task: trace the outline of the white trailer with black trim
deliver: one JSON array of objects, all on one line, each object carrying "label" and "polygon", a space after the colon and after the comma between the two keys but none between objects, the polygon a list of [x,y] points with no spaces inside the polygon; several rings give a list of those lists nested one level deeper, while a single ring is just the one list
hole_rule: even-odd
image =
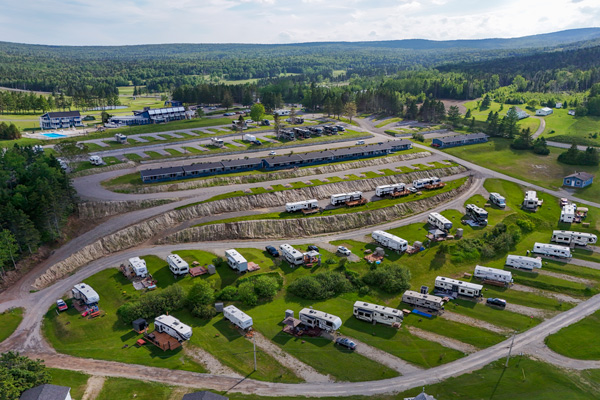
[{"label": "white trailer with black trim", "polygon": [[302,265],[304,261],[304,257],[303,253],[294,248],[288,244],[283,244],[279,246],[280,253],[286,261],[292,265]]},{"label": "white trailer with black trim", "polygon": [[335,206],[339,205],[344,204],[351,201],[356,201],[362,199],[362,192],[359,191],[355,191],[355,192],[335,194],[331,196],[331,205]]},{"label": "white trailer with black trim", "polygon": [[176,318],[170,315],[161,315],[155,318],[154,325],[155,330],[159,332],[163,332],[176,339],[180,342],[183,342],[190,339],[192,335],[192,328],[189,326],[181,322]]},{"label": "white trailer with black trim", "polygon": [[128,260],[129,264],[129,266],[133,272],[134,272],[137,277],[145,278],[148,274],[147,266],[145,260],[144,260],[139,257],[133,257]]},{"label": "white trailer with black trim", "polygon": [[429,214],[427,222],[433,227],[439,229],[443,231],[448,231],[453,227],[452,222],[442,215],[438,213],[434,212]]},{"label": "white trailer with black trim", "polygon": [[169,268],[174,275],[186,275],[189,271],[189,264],[182,259],[179,255],[175,254],[167,255],[167,261]]},{"label": "white trailer with black trim", "polygon": [[573,204],[567,204],[562,207],[560,218],[560,222],[567,223],[573,223],[575,219],[576,213],[576,206]]},{"label": "white trailer with black trim", "polygon": [[302,210],[306,209],[310,210],[314,209],[319,208],[318,202],[315,198],[310,200],[300,201],[298,202],[286,203],[285,208],[287,213],[288,212],[293,212]]},{"label": "white trailer with black trim", "polygon": [[236,249],[230,249],[225,251],[226,256],[228,265],[233,269],[239,272],[246,272],[248,269],[248,262]]},{"label": "white trailer with black trim", "polygon": [[305,325],[309,327],[317,327],[326,331],[331,332],[338,330],[342,324],[342,320],[338,317],[334,315],[329,314],[322,311],[316,310],[309,308],[303,308],[299,313],[299,318],[301,322]]},{"label": "white trailer with black trim", "polygon": [[574,243],[575,245],[586,246],[589,244],[595,244],[597,241],[597,236],[590,233],[586,233],[570,231],[554,230],[551,241],[558,243],[565,244],[569,244]]},{"label": "white trailer with black trim", "polygon": [[396,236],[384,231],[378,230],[372,233],[372,238],[379,244],[390,249],[402,252],[406,251],[408,247],[408,242],[400,237]]},{"label": "white trailer with black trim", "polygon": [[508,255],[506,261],[505,265],[509,266],[514,268],[527,270],[531,271],[535,268],[542,268],[542,261],[541,257],[531,257],[516,255]]},{"label": "white trailer with black trim", "polygon": [[484,209],[474,204],[467,204],[465,208],[466,208],[466,214],[476,222],[482,225],[488,225],[488,212]]},{"label": "white trailer with black trim", "polygon": [[501,208],[505,208],[506,206],[506,200],[503,196],[498,193],[494,192],[490,193],[489,201],[493,204]]},{"label": "white trailer with black trim", "polygon": [[397,324],[403,322],[403,314],[400,310],[389,307],[368,303],[361,301],[356,301],[354,304],[353,315],[358,319],[373,323],[374,322],[389,325]]},{"label": "white trailer with black trim", "polygon": [[461,295],[469,297],[480,297],[482,293],[483,286],[478,284],[457,280],[450,278],[438,276],[435,280],[435,289],[443,292],[450,293],[456,293],[457,295]]},{"label": "white trailer with black trim", "polygon": [[443,298],[438,296],[416,292],[417,291],[406,290],[402,297],[402,302],[417,307],[422,307],[431,310],[435,311],[439,311],[444,309],[444,302]]},{"label": "white trailer with black trim", "polygon": [[526,191],[523,203],[522,202],[522,207],[526,209],[536,211],[538,207],[540,207],[541,206],[543,201],[539,200],[537,196],[537,192],[535,191]]},{"label": "white trailer with black trim", "polygon": [[512,273],[509,271],[488,267],[477,265],[475,268],[474,275],[476,278],[484,280],[489,280],[502,283],[507,284],[513,283]]},{"label": "white trailer with black trim", "polygon": [[441,179],[437,177],[431,177],[427,178],[424,178],[413,181],[413,187],[416,189],[421,189],[428,185],[432,185],[437,184],[441,182]]},{"label": "white trailer with black trim", "polygon": [[224,317],[232,323],[237,326],[241,329],[246,330],[252,327],[253,323],[252,318],[243,312],[233,305],[230,305],[222,309],[223,311]]},{"label": "white trailer with black trim", "polygon": [[533,253],[538,254],[549,256],[564,258],[571,258],[570,248],[565,246],[561,246],[552,244],[539,243],[535,242],[533,249]]},{"label": "white trailer with black trim", "polygon": [[384,185],[376,187],[376,196],[381,197],[397,192],[401,192],[405,190],[405,184],[403,183],[398,183],[396,184]]},{"label": "white trailer with black trim", "polygon": [[81,283],[74,286],[72,290],[73,298],[83,301],[86,305],[90,305],[95,304],[99,302],[99,296],[95,290],[90,286],[84,283]]}]

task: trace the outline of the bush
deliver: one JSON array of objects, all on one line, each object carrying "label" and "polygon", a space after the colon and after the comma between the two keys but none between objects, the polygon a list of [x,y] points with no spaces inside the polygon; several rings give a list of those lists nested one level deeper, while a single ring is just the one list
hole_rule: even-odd
[{"label": "bush", "polygon": [[208,320],[213,318],[216,314],[216,310],[213,306],[209,305],[205,305],[199,304],[201,305],[196,305],[192,310],[191,312],[195,317]]},{"label": "bush", "polygon": [[333,272],[325,272],[303,277],[291,283],[288,289],[289,292],[301,298],[313,300],[319,300],[331,298],[339,294],[350,291],[354,288],[352,285],[342,274]]},{"label": "bush", "polygon": [[266,275],[262,275],[257,277],[254,281],[254,290],[256,295],[260,298],[266,298],[271,299],[276,295],[279,288],[279,285],[276,279],[270,276]]},{"label": "bush", "polygon": [[413,139],[418,141],[423,142],[425,141],[425,138],[423,134],[419,133],[413,133],[412,136]]},{"label": "bush", "polygon": [[231,301],[235,300],[236,299],[238,294],[238,290],[236,287],[232,286],[228,286],[224,288],[217,294],[216,298],[220,300]]},{"label": "bush", "polygon": [[238,286],[238,300],[249,306],[255,306],[258,302],[258,297],[255,292],[254,285],[251,281],[247,281]]},{"label": "bush", "polygon": [[377,268],[377,269],[367,272],[363,279],[365,283],[372,287],[377,287],[383,291],[389,293],[398,293],[407,290],[410,286],[411,273],[408,269],[392,263],[391,265]]},{"label": "bush", "polygon": [[160,292],[151,292],[142,297],[137,301],[123,304],[117,311],[117,314],[126,325],[139,318],[151,319],[163,314],[177,310],[183,307],[185,299],[185,293],[179,285],[175,284]]},{"label": "bush", "polygon": [[188,294],[186,299],[188,307],[193,310],[196,306],[201,305],[206,305],[214,303],[214,290],[208,282],[204,280],[197,280],[190,290]]}]

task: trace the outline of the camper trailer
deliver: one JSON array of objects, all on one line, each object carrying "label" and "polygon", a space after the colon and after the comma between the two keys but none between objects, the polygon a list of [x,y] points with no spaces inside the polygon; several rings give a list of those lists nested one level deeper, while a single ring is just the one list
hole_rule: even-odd
[{"label": "camper trailer", "polygon": [[304,261],[304,254],[299,251],[288,244],[283,244],[279,246],[280,253],[286,261],[292,265],[302,265]]},{"label": "camper trailer", "polygon": [[437,177],[432,177],[428,178],[425,178],[413,181],[413,187],[416,189],[421,189],[428,185],[433,185],[437,184],[441,182],[441,179]]},{"label": "camper trailer", "polygon": [[538,243],[534,243],[533,253],[549,256],[564,258],[571,258],[571,253],[569,247],[562,246],[550,244]]},{"label": "camper trailer", "polygon": [[514,268],[527,270],[531,271],[535,268],[542,268],[542,261],[540,257],[529,257],[517,255],[508,255],[505,265],[509,266]]},{"label": "camper trailer", "polygon": [[512,273],[509,271],[477,265],[475,268],[474,274],[475,278],[484,280],[488,280],[509,284],[513,282]]},{"label": "camper trailer", "polygon": [[224,142],[223,140],[219,138],[214,137],[212,138],[211,139],[211,145],[218,147],[222,147],[224,146]]},{"label": "camper trailer", "polygon": [[341,327],[342,321],[339,317],[320,311],[309,308],[303,308],[299,313],[299,318],[301,322],[305,325],[309,327],[315,327],[331,332],[335,331]]},{"label": "camper trailer", "polygon": [[593,234],[569,231],[554,230],[551,241],[558,243],[565,244],[569,244],[573,243],[576,245],[585,246],[589,244],[595,244],[597,241],[597,236]]},{"label": "camper trailer", "polygon": [[573,223],[575,219],[576,213],[576,206],[573,204],[567,204],[562,207],[560,218],[560,222],[567,223]]},{"label": "camper trailer", "polygon": [[466,212],[468,216],[481,225],[487,225],[488,221],[488,212],[482,208],[481,208],[474,204],[467,204],[466,207]]},{"label": "camper trailer", "polygon": [[95,290],[91,286],[81,283],[74,286],[72,290],[73,297],[74,299],[83,301],[86,305],[90,305],[95,304],[99,302],[99,296]]},{"label": "camper trailer", "polygon": [[235,325],[241,329],[245,330],[251,328],[253,324],[252,318],[234,306],[230,305],[222,309],[225,318]]},{"label": "camper trailer", "polygon": [[104,164],[103,160],[100,156],[94,155],[93,155],[89,157],[89,160],[91,164],[97,166],[102,165]]},{"label": "camper trailer", "polygon": [[306,209],[309,210],[315,209],[319,208],[317,199],[310,199],[312,200],[299,201],[301,202],[286,203],[285,208],[287,213],[288,212],[293,212]]},{"label": "camper trailer", "polygon": [[257,140],[255,135],[249,134],[244,134],[243,137],[243,141],[254,142]]},{"label": "camper trailer", "polygon": [[239,272],[246,272],[248,268],[248,262],[238,251],[234,249],[224,251],[226,256],[228,265],[233,269]]},{"label": "camper trailer", "polygon": [[480,297],[483,286],[481,285],[457,280],[445,277],[438,276],[435,280],[435,289],[442,292],[449,293],[456,293],[457,295],[461,295],[469,297]]},{"label": "camper trailer", "polygon": [[506,201],[504,197],[497,193],[493,192],[494,193],[490,193],[489,201],[493,204],[501,208],[505,208],[506,206]]},{"label": "camper trailer", "polygon": [[189,271],[189,267],[188,263],[183,260],[180,256],[175,254],[167,255],[167,260],[169,268],[173,274],[178,275],[186,275]]},{"label": "camper trailer", "polygon": [[128,260],[129,264],[129,266],[133,272],[134,272],[137,277],[144,278],[148,275],[148,272],[145,260],[142,259],[138,257],[133,257]]},{"label": "camper trailer", "polygon": [[421,307],[426,308],[430,310],[437,311],[443,310],[444,300],[440,297],[428,294],[421,293],[414,291],[408,290],[404,292],[402,298],[402,302],[417,307]]},{"label": "camper trailer", "polygon": [[440,214],[435,212],[434,213],[430,213],[428,217],[428,223],[433,227],[439,229],[443,231],[449,231],[452,227],[452,222]]},{"label": "camper trailer", "polygon": [[387,185],[377,186],[375,193],[376,193],[376,196],[381,197],[397,192],[401,192],[405,190],[405,184],[403,183],[396,183],[398,184],[393,184]]},{"label": "camper trailer", "polygon": [[191,327],[181,322],[176,318],[170,315],[161,315],[155,318],[154,327],[156,331],[166,333],[170,336],[178,340],[180,343],[190,339],[192,335],[192,331]]},{"label": "camper trailer", "polygon": [[116,134],[115,135],[115,139],[117,143],[122,144],[127,144],[127,136],[123,134],[118,133]]},{"label": "camper trailer", "polygon": [[281,109],[283,110],[275,110],[274,113],[275,114],[279,116],[289,116],[290,114],[290,110],[285,110]]},{"label": "camper trailer", "polygon": [[400,324],[403,320],[403,314],[400,310],[388,307],[368,303],[361,301],[355,301],[354,306],[353,315],[358,319],[373,323],[379,323],[387,325]]},{"label": "camper trailer", "polygon": [[362,192],[358,191],[354,192],[337,194],[335,194],[331,196],[331,203],[334,207],[341,204],[345,204],[346,202],[360,200],[362,197]]},{"label": "camper trailer", "polygon": [[522,208],[529,210],[536,211],[538,207],[542,206],[542,201],[537,198],[537,193],[534,191],[526,191],[524,200],[522,204]]},{"label": "camper trailer", "polygon": [[384,231],[377,230],[372,233],[372,237],[375,241],[383,246],[397,251],[402,252],[406,251],[408,246],[408,242],[400,237],[396,236]]}]

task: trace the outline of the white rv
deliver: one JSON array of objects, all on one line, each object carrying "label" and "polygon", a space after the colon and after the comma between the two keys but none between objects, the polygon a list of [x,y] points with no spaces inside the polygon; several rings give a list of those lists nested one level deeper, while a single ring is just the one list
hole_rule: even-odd
[{"label": "white rv", "polygon": [[303,308],[299,313],[299,318],[302,323],[307,326],[312,327],[317,327],[325,330],[330,332],[335,331],[340,328],[342,324],[342,320],[338,317],[334,315],[328,314],[324,312],[307,308]]},{"label": "white rv", "polygon": [[276,110],[275,109],[274,114],[277,114],[279,116],[289,116],[290,114],[290,110],[286,110],[280,109],[282,110]]},{"label": "white rv", "polygon": [[523,202],[522,205],[523,208],[536,211],[535,210],[542,205],[542,201],[540,201],[537,197],[537,193],[534,191],[528,191],[525,193],[525,197]]},{"label": "white rv", "polygon": [[253,326],[253,322],[252,318],[234,306],[230,305],[223,309],[223,313],[225,318],[235,325],[244,330],[245,330]]},{"label": "white rv", "polygon": [[315,198],[310,200],[300,201],[301,202],[286,203],[285,208],[286,208],[286,212],[293,212],[305,209],[309,210],[318,208],[318,202]]},{"label": "white rv", "polygon": [[566,204],[568,205],[563,206],[561,212],[560,218],[560,222],[567,223],[572,223],[575,219],[576,210],[576,206],[573,204]]},{"label": "white rv", "polygon": [[364,321],[380,323],[387,325],[392,325],[395,323],[401,323],[403,320],[403,314],[400,310],[388,307],[368,303],[361,301],[356,301],[354,304],[354,308],[353,313],[356,318]]},{"label": "white rv", "polygon": [[398,251],[402,252],[406,251],[408,246],[408,242],[400,237],[396,236],[384,231],[379,230],[372,232],[372,238],[378,243],[385,247]]},{"label": "white rv", "polygon": [[488,213],[485,209],[481,208],[474,204],[467,204],[466,207],[466,212],[468,216],[478,223],[483,225],[487,225],[488,221]]},{"label": "white rv", "polygon": [[286,261],[292,265],[302,265],[304,261],[304,257],[303,253],[294,248],[288,244],[283,244],[279,246],[280,253]]},{"label": "white rv", "polygon": [[513,282],[512,273],[509,271],[477,265],[475,268],[474,275],[476,278],[484,280],[490,280],[504,283],[509,284]]},{"label": "white rv", "polygon": [[564,258],[571,258],[571,253],[569,247],[562,246],[550,244],[539,243],[535,242],[533,250],[533,253]]},{"label": "white rv", "polygon": [[497,193],[493,192],[494,193],[490,193],[489,201],[497,206],[501,208],[505,208],[506,206],[506,201],[504,197]]},{"label": "white rv", "polygon": [[564,244],[569,244],[573,243],[576,245],[585,246],[589,244],[595,244],[597,241],[597,236],[593,234],[589,233],[585,233],[569,231],[554,230],[553,235],[551,241]]},{"label": "white rv", "polygon": [[118,133],[116,134],[115,135],[115,140],[120,144],[126,144],[127,142],[127,136],[123,134]]},{"label": "white rv", "polygon": [[211,145],[218,147],[222,147],[224,146],[224,142],[223,140],[219,138],[214,137],[212,138],[211,139]]},{"label": "white rv", "polygon": [[444,309],[444,301],[442,297],[435,296],[433,295],[420,293],[415,291],[408,290],[404,292],[402,298],[402,302],[409,304],[409,305],[421,307],[436,311]]},{"label": "white rv", "polygon": [[137,277],[145,278],[148,274],[148,272],[145,260],[142,259],[138,257],[133,257],[128,260],[129,264],[129,266],[133,272],[134,272]]},{"label": "white rv", "polygon": [[456,293],[460,295],[471,297],[480,297],[483,287],[482,285],[457,280],[445,277],[438,276],[435,280],[435,288],[441,291]]},{"label": "white rv", "polygon": [[248,267],[248,262],[238,251],[234,249],[224,251],[226,256],[228,265],[233,269],[239,272],[243,272],[247,271]]},{"label": "white rv", "polygon": [[441,182],[441,179],[437,177],[431,177],[429,178],[425,178],[413,181],[413,186],[415,189],[419,189],[423,188],[428,185],[431,185],[436,184]]},{"label": "white rv", "polygon": [[351,201],[360,200],[362,197],[362,192],[358,191],[354,192],[337,194],[335,194],[331,196],[331,203],[334,207],[335,206]]},{"label": "white rv", "polygon": [[243,140],[245,141],[254,142],[256,141],[256,136],[251,134],[244,134],[243,136]]},{"label": "white rv", "polygon": [[99,296],[95,290],[91,286],[81,283],[74,286],[72,290],[73,298],[78,300],[82,300],[87,305],[95,304],[99,302]]},{"label": "white rv", "polygon": [[166,333],[176,339],[180,342],[183,342],[190,339],[192,335],[192,328],[189,326],[181,322],[176,318],[170,315],[161,315],[156,317],[154,323],[154,327],[156,331]]},{"label": "white rv", "polygon": [[93,155],[89,157],[89,160],[91,164],[96,166],[103,165],[103,160],[100,156],[94,155]]},{"label": "white rv", "polygon": [[382,197],[396,192],[400,192],[404,191],[405,187],[405,183],[396,183],[398,184],[393,184],[387,185],[377,186],[375,192],[377,197]]},{"label": "white rv", "polygon": [[175,254],[167,255],[167,260],[169,268],[173,274],[178,275],[186,275],[189,271],[189,267],[188,263],[183,260],[180,256]]},{"label": "white rv", "polygon": [[542,261],[540,257],[529,257],[517,255],[508,255],[505,265],[520,269],[528,270],[530,271],[536,268],[542,268]]},{"label": "white rv", "polygon": [[431,226],[439,229],[445,231],[449,231],[452,227],[452,222],[440,214],[435,212],[434,213],[430,213],[428,217],[428,222]]}]

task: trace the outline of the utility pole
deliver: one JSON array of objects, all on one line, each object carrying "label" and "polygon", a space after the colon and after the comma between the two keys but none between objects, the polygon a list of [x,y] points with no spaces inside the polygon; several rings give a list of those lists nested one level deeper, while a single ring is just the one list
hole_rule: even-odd
[{"label": "utility pole", "polygon": [[258,370],[257,369],[257,363],[256,354],[256,350],[255,335],[253,335],[253,339],[254,353],[254,371]]},{"label": "utility pole", "polygon": [[513,347],[516,333],[514,330],[511,343],[507,357],[505,365],[505,368],[509,367],[508,366],[509,359],[511,354],[512,348]]}]

